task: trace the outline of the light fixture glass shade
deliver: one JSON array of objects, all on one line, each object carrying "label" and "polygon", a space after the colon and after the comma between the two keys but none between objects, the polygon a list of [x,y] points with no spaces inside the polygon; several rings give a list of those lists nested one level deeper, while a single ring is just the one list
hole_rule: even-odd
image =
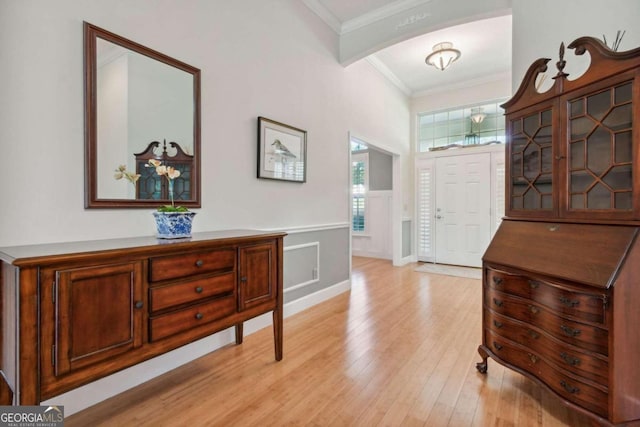
[{"label": "light fixture glass shade", "polygon": [[482,112],[478,112],[471,115],[470,118],[473,123],[478,124],[482,122],[486,117],[486,114]]},{"label": "light fixture glass shade", "polygon": [[453,48],[453,44],[449,42],[444,42],[436,44],[433,48],[433,52],[427,56],[425,60],[426,64],[433,66],[438,69],[442,70],[446,69],[449,65],[455,61],[461,56],[461,52],[458,50]]}]

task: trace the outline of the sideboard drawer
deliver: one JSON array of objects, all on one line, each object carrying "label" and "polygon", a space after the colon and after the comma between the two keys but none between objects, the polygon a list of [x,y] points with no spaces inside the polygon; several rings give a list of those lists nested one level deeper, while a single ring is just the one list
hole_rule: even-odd
[{"label": "sideboard drawer", "polygon": [[199,326],[222,318],[235,312],[236,304],[234,296],[229,296],[223,297],[204,303],[191,306],[187,308],[151,318],[150,321],[150,341],[155,341]]},{"label": "sideboard drawer", "polygon": [[236,255],[236,251],[231,248],[202,252],[198,252],[154,258],[149,259],[149,282],[155,282],[165,280],[185,277],[205,273],[220,271],[230,271],[235,270]]},{"label": "sideboard drawer", "polygon": [[164,286],[152,287],[149,292],[150,298],[150,308],[151,312],[156,312],[184,304],[206,299],[218,295],[233,294],[236,288],[235,272],[230,272],[220,275],[207,277],[195,280]]}]

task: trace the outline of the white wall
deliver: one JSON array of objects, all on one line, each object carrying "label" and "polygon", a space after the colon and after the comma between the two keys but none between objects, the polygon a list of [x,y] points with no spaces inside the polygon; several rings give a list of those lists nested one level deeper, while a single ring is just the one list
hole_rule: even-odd
[{"label": "white wall", "polygon": [[[87,21],[202,69],[202,206],[194,224],[194,231],[230,228],[282,228],[348,222],[348,131],[354,131],[405,153],[409,152],[409,108],[407,98],[363,60],[344,69],[337,61],[338,36],[298,0],[245,0],[229,2],[120,0],[58,0],[50,3],[37,0],[7,1],[0,1],[0,49],[3,65],[0,81],[0,137],[3,177],[0,195],[3,205],[0,226],[0,246],[154,234],[151,209],[84,210],[83,59],[82,22]],[[256,179],[256,117],[260,115],[308,130],[308,178],[304,185]]]},{"label": "white wall", "polygon": [[[638,21],[640,17],[640,1],[636,0],[535,0],[513,0],[512,9],[513,15],[513,62],[512,75],[514,92],[518,88],[527,69],[538,58],[551,58],[549,68],[553,76],[557,71],[555,64],[558,60],[558,52],[561,41],[567,45],[577,38],[583,36],[589,36],[601,39],[605,35],[609,44],[613,41],[618,30],[627,30],[619,50],[624,51],[640,46],[640,31],[638,31]],[[568,50],[564,57],[567,62],[565,72],[570,74],[569,79],[577,78],[584,69],[581,59]]]}]

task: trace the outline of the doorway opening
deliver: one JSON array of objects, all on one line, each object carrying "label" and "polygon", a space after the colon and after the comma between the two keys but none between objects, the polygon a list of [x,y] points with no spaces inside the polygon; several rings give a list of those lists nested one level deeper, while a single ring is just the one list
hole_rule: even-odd
[{"label": "doorway opening", "polygon": [[402,213],[400,167],[400,154],[386,147],[349,133],[349,173],[350,179],[349,206],[351,255],[393,260],[393,265],[400,265],[402,256]]}]

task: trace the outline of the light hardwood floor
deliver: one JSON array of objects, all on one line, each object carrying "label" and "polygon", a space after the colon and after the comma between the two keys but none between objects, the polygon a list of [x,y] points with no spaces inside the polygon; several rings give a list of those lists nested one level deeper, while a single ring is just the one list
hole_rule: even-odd
[{"label": "light hardwood floor", "polygon": [[286,319],[284,323],[284,360],[274,362],[271,327],[246,337],[242,346],[229,345],[155,379],[66,419],[65,426],[439,426],[582,426],[590,424],[586,418],[566,409],[559,401],[531,381],[490,360],[487,375],[478,374],[474,364],[480,360],[476,350],[481,338],[481,282],[477,280],[415,272],[415,264],[394,268],[389,261],[355,257],[353,263],[352,290]]}]

